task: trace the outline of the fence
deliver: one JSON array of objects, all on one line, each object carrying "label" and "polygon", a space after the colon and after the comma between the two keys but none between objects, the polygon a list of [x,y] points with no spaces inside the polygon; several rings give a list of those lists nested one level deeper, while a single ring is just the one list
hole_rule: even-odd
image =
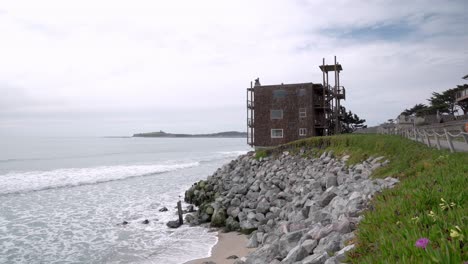
[{"label": "fence", "polygon": [[430,147],[434,144],[439,150],[444,146],[449,148],[451,152],[460,151],[468,151],[468,133],[463,131],[461,128],[459,131],[450,130],[450,131],[443,127],[443,134],[439,129],[439,133],[436,128],[428,129],[413,128],[411,129],[398,129],[388,130],[389,134],[395,134],[403,136],[409,139],[424,143]]}]

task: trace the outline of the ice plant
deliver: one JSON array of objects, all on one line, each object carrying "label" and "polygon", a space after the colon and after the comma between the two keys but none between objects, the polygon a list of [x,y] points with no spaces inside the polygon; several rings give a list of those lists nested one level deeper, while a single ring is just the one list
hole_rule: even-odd
[{"label": "ice plant", "polygon": [[428,243],[429,243],[429,239],[427,238],[421,238],[417,240],[415,244],[416,247],[425,249]]}]

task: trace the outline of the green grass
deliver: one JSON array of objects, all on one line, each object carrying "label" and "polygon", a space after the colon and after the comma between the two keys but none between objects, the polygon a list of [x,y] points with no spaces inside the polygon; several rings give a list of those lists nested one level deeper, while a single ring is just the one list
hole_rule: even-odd
[{"label": "green grass", "polygon": [[[401,182],[394,188],[386,190],[375,197],[372,202],[372,211],[365,212],[364,217],[357,228],[356,249],[348,255],[350,263],[461,263],[468,260],[468,229],[468,212],[467,207],[468,191],[468,153],[450,153],[444,150],[440,151],[398,136],[369,134],[367,135],[346,135],[311,138],[293,142],[273,150],[269,150],[267,154],[274,154],[285,150],[296,151],[302,148],[317,155],[321,152],[331,150],[338,156],[346,154],[350,155],[349,164],[356,163],[371,157],[384,156],[390,161],[388,165],[377,170],[373,173],[373,177],[385,177],[390,176],[399,178]],[[416,240],[423,237],[427,237],[430,241],[426,249],[415,247]],[[458,238],[453,231],[460,233]],[[460,228],[461,232],[457,230],[456,225]],[[442,203],[441,198],[447,201]]]}]

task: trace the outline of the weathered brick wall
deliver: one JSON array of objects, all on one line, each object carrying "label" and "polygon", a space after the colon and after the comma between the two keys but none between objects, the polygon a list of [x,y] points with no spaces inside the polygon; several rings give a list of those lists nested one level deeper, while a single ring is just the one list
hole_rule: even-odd
[{"label": "weathered brick wall", "polygon": [[[318,131],[314,128],[314,120],[316,117],[313,101],[314,94],[313,90],[321,87],[321,85],[310,83],[303,83],[299,84],[274,85],[262,86],[257,86],[254,88],[255,100],[254,122],[255,134],[255,146],[273,146],[293,141],[298,139],[317,135]],[[278,110],[283,109],[283,119],[270,119],[270,110]],[[283,129],[283,138],[271,138],[271,129]],[[288,94],[283,98],[274,98],[273,93],[276,90],[284,90]],[[306,108],[306,117],[301,118],[299,115],[299,108]],[[299,136],[299,128],[307,128],[307,136]],[[299,96],[300,89],[305,89],[305,95]]]}]

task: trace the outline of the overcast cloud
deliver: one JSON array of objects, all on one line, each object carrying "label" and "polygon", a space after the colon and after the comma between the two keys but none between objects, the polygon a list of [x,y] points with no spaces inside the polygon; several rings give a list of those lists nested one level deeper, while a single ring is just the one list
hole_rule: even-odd
[{"label": "overcast cloud", "polygon": [[321,82],[321,73],[318,67],[324,57],[330,62],[337,56],[344,69],[341,82],[347,89],[346,107],[374,125],[395,117],[406,108],[425,101],[433,91],[442,91],[463,83],[462,76],[468,74],[468,1],[454,1],[306,1],[203,1],[103,1],[89,0],[71,1],[53,0],[29,1],[8,0],[0,2],[0,135],[20,134],[59,135],[129,135],[133,133],[160,130],[175,132],[211,132],[227,130],[245,130],[245,89],[254,78],[260,77],[262,84],[305,82]]}]

